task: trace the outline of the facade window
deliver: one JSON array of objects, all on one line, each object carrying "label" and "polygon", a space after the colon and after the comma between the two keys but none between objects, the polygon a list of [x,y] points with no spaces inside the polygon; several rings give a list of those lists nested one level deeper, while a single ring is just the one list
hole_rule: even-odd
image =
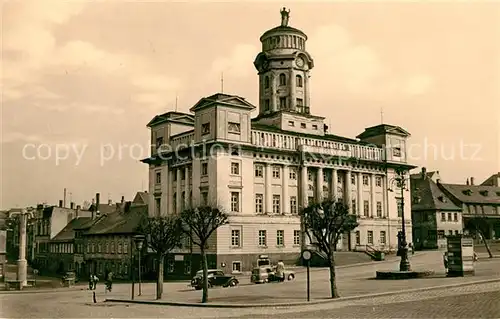
[{"label": "facade window", "polygon": [[446,221],[446,214],[445,213],[441,213],[441,221],[444,222]]},{"label": "facade window", "polygon": [[258,243],[260,247],[266,247],[267,245],[267,234],[266,230],[259,230],[259,241]]},{"label": "facade window", "polygon": [[173,180],[174,182],[177,181],[177,173],[178,169],[174,169],[172,170],[173,176]]},{"label": "facade window", "polygon": [[257,177],[262,178],[263,176],[263,165],[259,164],[255,165],[255,177]]},{"label": "facade window", "polygon": [[124,254],[128,254],[128,244],[126,241],[123,245],[123,252]]},{"label": "facade window", "polygon": [[384,231],[380,231],[380,243],[382,244],[386,244],[386,232]]},{"label": "facade window", "polygon": [[279,85],[281,86],[285,86],[286,84],[286,75],[283,73],[282,72],[279,76]]},{"label": "facade window", "polygon": [[308,171],[308,179],[309,181],[313,181],[313,175],[311,171]]},{"label": "facade window", "polygon": [[177,195],[175,192],[173,195],[173,199],[172,203],[173,211],[176,212],[177,210]]},{"label": "facade window", "polygon": [[448,230],[449,236],[453,236],[453,230],[449,230],[449,232]]},{"label": "facade window", "polygon": [[445,231],[443,230],[438,230],[437,233],[438,239],[444,239],[445,237]]},{"label": "facade window", "polygon": [[240,247],[240,230],[234,229],[231,232],[231,246],[234,247]]},{"label": "facade window", "polygon": [[175,269],[175,261],[172,259],[168,259],[167,266],[167,272],[169,273],[173,273]]},{"label": "facade window", "polygon": [[403,215],[403,199],[398,197],[397,199],[396,197],[397,207],[398,217],[402,217]]},{"label": "facade window", "polygon": [[354,185],[356,184],[356,179],[354,175],[351,175],[351,184]]},{"label": "facade window", "polygon": [[364,200],[363,203],[364,216],[367,217],[369,217],[369,202],[368,200]]},{"label": "facade window", "polygon": [[239,198],[240,193],[238,192],[231,192],[231,211],[234,212],[239,212],[240,210],[240,198]]},{"label": "facade window", "polygon": [[301,75],[296,75],[296,86],[299,87],[303,87],[303,79]]},{"label": "facade window", "polygon": [[452,213],[449,212],[447,215],[448,217],[448,221],[452,221]]},{"label": "facade window", "polygon": [[377,187],[381,187],[382,185],[382,178],[380,176],[376,176],[375,181],[376,188]]},{"label": "facade window", "polygon": [[208,205],[208,192],[203,192],[201,193],[202,199],[202,204],[204,205]]},{"label": "facade window", "polygon": [[376,210],[377,210],[376,214],[377,212],[377,217],[382,217],[382,202],[379,201],[375,204],[377,205]]},{"label": "facade window", "polygon": [[311,196],[309,197],[308,198],[308,205],[310,205],[314,204],[315,200],[314,202],[314,198],[315,197]]},{"label": "facade window", "polygon": [[228,125],[228,132],[235,134],[240,134],[241,132],[241,127],[240,123],[229,122]]},{"label": "facade window", "polygon": [[356,245],[360,245],[360,231],[356,231],[355,235]]},{"label": "facade window", "polygon": [[156,215],[159,216],[160,216],[161,212],[161,198],[156,198],[155,201]]},{"label": "facade window", "polygon": [[317,130],[318,128],[319,127],[315,124],[313,124],[312,127],[313,130]]},{"label": "facade window", "polygon": [[301,128],[304,129],[306,128],[306,123],[301,123]]},{"label": "facade window", "polygon": [[326,171],[323,171],[323,182],[327,183],[329,180],[328,175]]},{"label": "facade window", "polygon": [[368,231],[367,234],[367,240],[368,244],[373,244],[373,231]]},{"label": "facade window", "polygon": [[118,243],[118,254],[122,254],[122,243]]},{"label": "facade window", "polygon": [[455,235],[459,235],[459,230],[455,230]]},{"label": "facade window", "polygon": [[270,101],[269,99],[265,99],[264,102],[264,111],[269,111],[270,109]]},{"label": "facade window", "polygon": [[297,206],[297,197],[295,196],[291,196],[290,199],[290,213],[295,215],[296,214],[298,213]]},{"label": "facade window", "polygon": [[278,179],[280,178],[280,174],[281,170],[280,166],[273,166],[272,169],[272,175],[274,179]]},{"label": "facade window", "polygon": [[232,262],[232,272],[235,273],[240,273],[241,271],[241,262],[237,261],[236,262]]},{"label": "facade window", "polygon": [[203,125],[202,123],[201,129],[202,135],[209,134],[210,132],[210,123],[204,123]]},{"label": "facade window", "polygon": [[290,167],[289,170],[289,179],[292,180],[297,180],[297,169],[294,167]]},{"label": "facade window", "polygon": [[231,165],[231,174],[234,175],[240,175],[240,167],[239,163],[235,162],[232,162]]},{"label": "facade window", "polygon": [[184,273],[189,275],[190,273],[191,275],[191,263],[190,261],[186,261],[184,264]]},{"label": "facade window", "polygon": [[263,194],[256,194],[255,197],[255,210],[257,214],[262,214],[263,212]]},{"label": "facade window", "polygon": [[270,81],[269,76],[265,76],[264,81],[264,88],[267,89],[270,87]]},{"label": "facade window", "polygon": [[280,97],[279,100],[280,105],[280,109],[284,110],[285,108],[286,110],[287,104],[287,98],[285,97]]},{"label": "facade window", "polygon": [[156,184],[161,184],[161,172],[156,172]]},{"label": "facade window", "polygon": [[156,140],[156,147],[159,148],[164,144],[164,140],[163,137],[159,136],[161,137],[157,137]]},{"label": "facade window", "polygon": [[293,241],[294,245],[300,245],[300,230],[294,230],[294,234]]},{"label": "facade window", "polygon": [[279,214],[281,210],[280,207],[280,195],[273,195],[273,199],[272,197],[273,203],[273,213],[275,214]]},{"label": "facade window", "polygon": [[201,175],[204,176],[208,175],[208,163],[202,163],[201,166]]},{"label": "facade window", "polygon": [[186,195],[184,191],[181,194],[181,210],[184,210],[185,209],[185,205]]},{"label": "facade window", "polygon": [[296,111],[300,113],[303,113],[304,109],[304,103],[302,98],[297,98],[296,101]]},{"label": "facade window", "polygon": [[342,176],[341,175],[337,175],[337,182],[338,184],[342,184]]},{"label": "facade window", "polygon": [[356,205],[356,199],[352,199],[352,204],[351,202],[352,208],[353,215],[354,213],[355,215],[357,211],[356,208],[357,208]]},{"label": "facade window", "polygon": [[369,184],[369,180],[368,176],[364,175],[362,176],[363,184],[363,185],[368,186]]},{"label": "facade window", "polygon": [[277,230],[277,235],[276,240],[277,240],[276,242],[277,246],[284,246],[284,230]]},{"label": "facade window", "polygon": [[288,124],[290,127],[294,127],[295,126],[294,121],[289,121]]},{"label": "facade window", "polygon": [[458,222],[458,213],[455,212],[453,215],[455,223],[456,222]]}]

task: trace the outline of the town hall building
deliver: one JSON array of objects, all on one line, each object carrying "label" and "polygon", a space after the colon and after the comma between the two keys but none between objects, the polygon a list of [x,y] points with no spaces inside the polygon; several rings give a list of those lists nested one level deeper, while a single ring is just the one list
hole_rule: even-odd
[{"label": "town hall building", "polygon": [[[154,117],[148,124],[151,131],[152,156],[142,161],[149,165],[149,216],[178,213],[187,206],[203,204],[216,204],[226,209],[230,223],[218,229],[210,243],[209,267],[235,273],[251,270],[260,254],[268,255],[272,260],[296,261],[307,242],[298,213],[310,203],[327,198],[343,200],[358,217],[359,226],[351,233],[343,234],[338,250],[364,250],[368,247],[386,251],[394,251],[398,243],[397,234],[402,228],[402,213],[405,217],[407,241],[412,243],[410,192],[389,191],[397,171],[409,178],[408,171],[416,166],[407,163],[406,146],[409,133],[397,126],[383,124],[367,128],[354,139],[330,134],[324,117],[314,115],[314,105],[310,105],[311,71],[314,67],[314,60],[307,50],[307,34],[289,25],[289,13],[283,9],[281,25],[266,31],[260,38],[262,49],[253,62],[258,74],[259,88],[259,101],[256,107],[240,96],[224,93],[217,93],[201,99],[190,109],[191,113],[169,112]],[[191,271],[191,258],[196,258],[196,249],[187,245],[168,260],[166,268],[169,272]],[[259,115],[253,119],[251,114],[257,107]]]}]

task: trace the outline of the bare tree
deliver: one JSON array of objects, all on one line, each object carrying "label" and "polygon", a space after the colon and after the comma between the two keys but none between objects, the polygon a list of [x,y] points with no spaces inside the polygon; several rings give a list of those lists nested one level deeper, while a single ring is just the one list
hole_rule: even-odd
[{"label": "bare tree", "polygon": [[349,209],[342,201],[328,200],[322,201],[324,202],[312,204],[302,210],[300,214],[303,218],[304,228],[311,244],[316,247],[318,251],[326,255],[330,273],[330,279],[331,297],[335,298],[339,297],[336,285],[336,278],[334,252],[342,234],[354,230],[358,225],[355,215],[349,214]]},{"label": "bare tree", "polygon": [[138,230],[146,236],[146,245],[155,253],[158,265],[158,272],[156,290],[156,299],[161,299],[162,297],[163,290],[164,258],[171,250],[181,246],[183,234],[180,225],[180,219],[174,215],[148,217],[143,219]]},{"label": "bare tree", "polygon": [[469,219],[468,218],[465,228],[469,229],[472,233],[479,234],[481,238],[480,238],[483,242],[486,250],[489,256],[489,258],[493,258],[493,255],[489,246],[486,234],[486,229],[490,228],[490,224],[487,218],[479,216],[475,216]]},{"label": "bare tree", "polygon": [[209,248],[208,243],[210,236],[220,227],[228,223],[228,216],[223,210],[218,208],[215,206],[206,205],[187,209],[181,212],[180,217],[182,224],[182,232],[191,239],[192,243],[200,248],[203,272],[203,286],[202,303],[206,303],[208,300],[208,268],[206,250]]}]

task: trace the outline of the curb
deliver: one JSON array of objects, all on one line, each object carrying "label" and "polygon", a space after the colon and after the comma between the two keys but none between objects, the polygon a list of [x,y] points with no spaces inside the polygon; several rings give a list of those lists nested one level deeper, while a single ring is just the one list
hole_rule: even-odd
[{"label": "curb", "polygon": [[64,288],[43,289],[41,289],[26,288],[23,290],[11,290],[7,291],[7,290],[0,291],[0,295],[9,294],[25,294],[46,293],[59,293],[71,291],[82,291],[87,290],[87,289],[79,287],[73,287],[69,288]]},{"label": "curb", "polygon": [[278,303],[274,304],[235,304],[193,303],[166,301],[129,300],[123,299],[105,299],[104,302],[127,303],[156,305],[185,307],[197,307],[220,308],[266,308],[289,307],[301,306],[339,302],[362,299],[395,295],[406,293],[429,291],[451,288],[463,287],[472,285],[489,283],[500,282],[500,278],[496,278],[494,279],[490,279],[474,281],[463,283],[436,286],[421,288],[388,292],[361,295],[357,296],[342,297],[333,299],[320,299],[307,302]]}]

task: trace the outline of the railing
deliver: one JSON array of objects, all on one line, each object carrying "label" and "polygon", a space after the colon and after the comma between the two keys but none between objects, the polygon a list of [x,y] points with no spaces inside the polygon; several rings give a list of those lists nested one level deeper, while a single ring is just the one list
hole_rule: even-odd
[{"label": "railing", "polygon": [[174,150],[179,148],[183,148],[188,146],[192,144],[194,140],[195,135],[194,132],[190,131],[190,132],[183,133],[174,137],[170,139],[170,148]]}]

